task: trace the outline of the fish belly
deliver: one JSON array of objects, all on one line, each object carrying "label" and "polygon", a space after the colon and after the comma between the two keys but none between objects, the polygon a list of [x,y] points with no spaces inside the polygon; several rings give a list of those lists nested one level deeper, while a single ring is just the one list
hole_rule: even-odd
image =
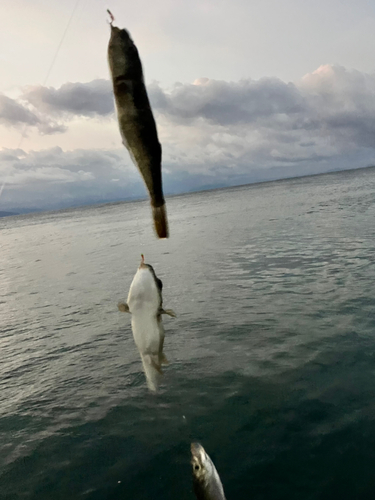
[{"label": "fish belly", "polygon": [[134,340],[141,354],[147,354],[158,355],[160,350],[160,346],[162,339],[160,335],[160,331],[158,322],[156,316],[153,317],[146,313],[141,311],[132,315],[132,328]]},{"label": "fish belly", "polygon": [[149,269],[139,269],[133,279],[129,292],[127,302],[129,309],[132,314],[147,315],[156,317],[159,308],[161,304],[161,299],[159,290],[157,288],[154,277]]}]

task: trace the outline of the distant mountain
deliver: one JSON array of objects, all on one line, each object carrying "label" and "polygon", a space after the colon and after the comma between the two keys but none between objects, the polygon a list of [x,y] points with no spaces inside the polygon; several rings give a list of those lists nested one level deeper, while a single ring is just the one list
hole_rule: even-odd
[{"label": "distant mountain", "polygon": [[12,216],[17,215],[19,214],[12,212],[0,211],[0,217]]}]

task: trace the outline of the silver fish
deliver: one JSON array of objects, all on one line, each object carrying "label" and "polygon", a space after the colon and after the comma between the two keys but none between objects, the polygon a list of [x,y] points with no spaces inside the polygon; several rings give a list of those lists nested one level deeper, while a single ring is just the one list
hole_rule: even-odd
[{"label": "silver fish", "polygon": [[218,473],[211,459],[204,449],[202,445],[198,443],[191,443],[191,461],[193,473],[193,484],[194,490],[197,500],[226,500],[222,484]]},{"label": "silver fish", "polygon": [[144,262],[144,256],[142,255],[141,263],[132,281],[127,299],[127,303],[118,303],[119,310],[123,312],[129,312],[132,316],[131,321],[134,340],[141,356],[143,366],[145,373],[148,386],[151,391],[156,391],[160,382],[163,364],[168,364],[168,361],[163,351],[165,334],[162,319],[162,314],[167,314],[173,317],[177,315],[171,310],[164,310],[162,306],[162,282],[156,275],[152,266]]},{"label": "silver fish", "polygon": [[155,229],[159,238],[167,238],[169,235],[166,209],[162,186],[161,162],[162,156],[161,146],[158,139],[157,130],[144,82],[142,66],[138,51],[129,34],[126,30],[113,26],[111,21],[111,35],[108,47],[108,59],[112,81],[120,132],[125,145],[133,161],[138,168],[149,192]]}]

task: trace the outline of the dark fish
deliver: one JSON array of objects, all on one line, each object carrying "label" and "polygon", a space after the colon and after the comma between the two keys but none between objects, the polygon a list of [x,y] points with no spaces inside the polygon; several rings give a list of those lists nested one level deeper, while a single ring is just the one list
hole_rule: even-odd
[{"label": "dark fish", "polygon": [[145,263],[142,254],[142,261],[133,279],[128,296],[127,303],[118,303],[119,311],[132,313],[132,328],[134,340],[141,356],[142,361],[149,389],[153,391],[157,390],[162,372],[162,365],[168,363],[163,350],[165,334],[162,319],[162,314],[167,314],[171,316],[175,316],[174,312],[170,310],[164,310],[162,307],[162,282],[156,275],[152,266]]},{"label": "dark fish", "polygon": [[193,469],[193,482],[194,490],[197,500],[226,500],[222,484],[216,469],[211,459],[204,449],[203,446],[198,443],[191,443],[191,462]]},{"label": "dark fish", "polygon": [[158,138],[156,126],[144,82],[142,66],[138,51],[127,30],[114,27],[111,22],[111,36],[108,48],[108,58],[111,75],[120,131],[124,144],[127,148],[133,161],[140,171],[150,195],[155,229],[159,238],[167,238],[169,234],[165,202],[163,194],[161,167],[162,151]]}]

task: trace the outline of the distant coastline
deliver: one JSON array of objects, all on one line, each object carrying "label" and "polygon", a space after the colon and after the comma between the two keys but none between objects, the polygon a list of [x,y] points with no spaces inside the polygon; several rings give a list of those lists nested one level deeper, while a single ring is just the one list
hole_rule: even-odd
[{"label": "distant coastline", "polygon": [[[196,189],[192,189],[184,191],[179,191],[171,192],[165,191],[166,197],[172,197],[216,190],[220,190],[238,188],[246,186],[276,182],[289,181],[295,179],[301,179],[320,176],[339,174],[350,172],[358,172],[368,169],[375,168],[375,165],[369,165],[364,167],[360,167],[338,170],[330,170],[323,172],[287,177],[281,177],[270,178],[266,180],[257,180],[253,182],[243,182],[239,181],[235,183],[224,185],[219,183],[208,185],[203,185]],[[116,199],[90,200],[81,203],[64,206],[32,208],[22,207],[15,207],[16,212],[10,211],[0,211],[0,217],[14,216],[45,212],[55,212],[85,208],[110,204],[138,202],[144,201],[148,199],[145,193],[145,196],[125,197],[121,199]]]},{"label": "distant coastline", "polygon": [[19,214],[15,212],[1,211],[0,212],[0,217],[4,217],[11,216],[19,215]]}]

